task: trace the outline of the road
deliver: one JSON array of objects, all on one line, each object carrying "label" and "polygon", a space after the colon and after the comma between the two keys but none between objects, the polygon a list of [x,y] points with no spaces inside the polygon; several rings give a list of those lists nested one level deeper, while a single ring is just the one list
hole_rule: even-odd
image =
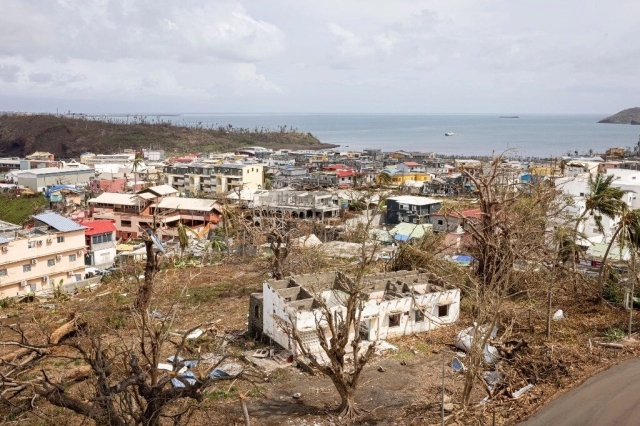
[{"label": "road", "polygon": [[640,358],[635,358],[621,363],[586,380],[582,385],[555,399],[549,404],[544,407],[526,422],[519,424],[523,426],[623,426],[640,425]]}]

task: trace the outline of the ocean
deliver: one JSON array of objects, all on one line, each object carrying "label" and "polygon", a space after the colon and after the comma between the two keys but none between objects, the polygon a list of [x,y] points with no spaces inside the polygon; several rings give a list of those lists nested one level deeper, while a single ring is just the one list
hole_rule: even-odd
[{"label": "ocean", "polygon": [[[595,153],[603,153],[609,147],[634,147],[639,141],[640,126],[596,123],[605,116],[595,115],[564,115],[518,114],[518,118],[500,118],[501,114],[427,114],[423,115],[387,114],[182,114],[171,116],[159,116],[149,114],[148,119],[160,118],[178,124],[195,125],[199,123],[205,127],[231,124],[235,127],[263,127],[276,129],[283,124],[303,132],[310,132],[324,142],[338,145],[351,150],[361,150],[367,148],[379,148],[384,151],[401,150],[431,152],[448,155],[489,155],[509,150],[509,156],[534,157],[554,157],[571,153],[588,154],[590,149]],[[445,136],[445,132],[452,132],[454,136]]]}]

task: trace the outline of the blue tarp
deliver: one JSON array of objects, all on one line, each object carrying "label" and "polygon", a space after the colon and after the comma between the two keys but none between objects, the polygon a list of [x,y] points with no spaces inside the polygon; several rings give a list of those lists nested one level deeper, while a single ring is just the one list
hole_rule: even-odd
[{"label": "blue tarp", "polygon": [[81,192],[74,186],[64,185],[56,185],[46,190],[45,195],[45,199],[49,199],[51,194],[59,190],[64,189],[72,191],[76,193],[77,193]]}]

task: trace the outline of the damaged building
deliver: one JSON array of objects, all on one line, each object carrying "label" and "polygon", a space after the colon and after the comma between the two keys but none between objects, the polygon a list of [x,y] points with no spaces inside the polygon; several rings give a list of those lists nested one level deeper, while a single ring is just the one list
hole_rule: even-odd
[{"label": "damaged building", "polygon": [[337,195],[327,191],[313,191],[315,192],[283,190],[285,191],[266,191],[256,194],[253,203],[254,210],[263,210],[272,211],[279,214],[288,213],[294,218],[324,220],[324,219],[338,216],[340,211]]},{"label": "damaged building", "polygon": [[[369,275],[363,278],[364,291],[367,297],[362,309],[359,333],[365,341],[373,342],[427,331],[458,321],[460,305],[460,290],[436,278],[432,274],[413,271],[401,271],[389,273]],[[249,331],[254,337],[268,339],[297,355],[301,354],[289,332],[291,327],[295,327],[302,341],[306,343],[311,353],[321,353],[316,326],[324,322],[321,306],[321,300],[333,311],[346,311],[344,304],[346,297],[338,282],[339,272],[322,273],[290,277],[282,280],[270,280],[263,283],[263,293],[253,293],[250,298]],[[330,338],[328,327],[324,334]]]}]

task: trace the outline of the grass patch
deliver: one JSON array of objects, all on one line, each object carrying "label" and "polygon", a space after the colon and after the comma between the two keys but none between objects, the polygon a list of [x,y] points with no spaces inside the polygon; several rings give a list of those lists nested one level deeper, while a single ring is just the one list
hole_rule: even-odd
[{"label": "grass patch", "polygon": [[0,220],[6,221],[15,224],[20,225],[33,214],[36,214],[48,205],[44,195],[40,194],[32,197],[15,197],[12,195],[4,195],[0,196]]},{"label": "grass patch", "polygon": [[204,393],[207,399],[213,401],[227,399],[232,398],[235,396],[233,392],[234,392],[234,388],[231,388],[229,392],[221,390],[214,390]]}]

